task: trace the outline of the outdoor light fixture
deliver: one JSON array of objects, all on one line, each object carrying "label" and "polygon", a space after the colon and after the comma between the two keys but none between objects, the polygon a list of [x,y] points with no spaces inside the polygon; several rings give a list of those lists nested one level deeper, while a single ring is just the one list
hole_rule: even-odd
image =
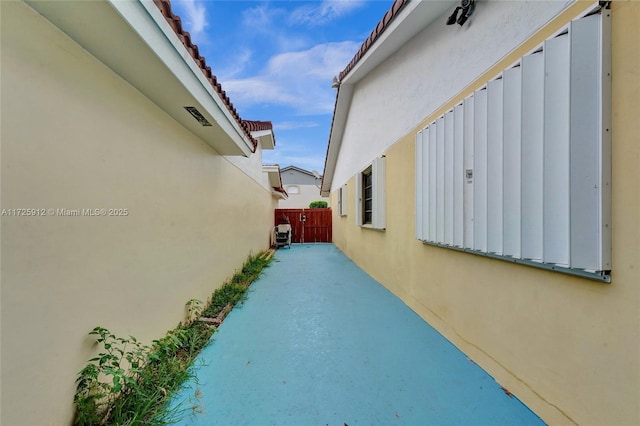
[{"label": "outdoor light fixture", "polygon": [[[461,0],[461,4],[455,8],[454,12],[450,15],[446,23],[448,25],[452,25],[457,22],[461,27],[473,13],[475,9],[475,0]],[[461,14],[458,18],[458,14],[461,10]]]},{"label": "outdoor light fixture", "polygon": [[339,88],[340,84],[340,83],[335,75],[333,78],[333,79],[331,87],[334,89],[335,89]]}]

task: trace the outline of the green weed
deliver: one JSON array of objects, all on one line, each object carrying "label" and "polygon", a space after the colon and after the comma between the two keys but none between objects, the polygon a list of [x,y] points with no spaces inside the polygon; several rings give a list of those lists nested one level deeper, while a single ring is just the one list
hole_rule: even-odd
[{"label": "green weed", "polygon": [[248,257],[241,270],[235,273],[232,278],[213,292],[209,305],[202,311],[202,316],[211,318],[215,317],[228,305],[234,306],[239,302],[244,300],[248,286],[259,277],[263,269],[270,263],[271,259],[265,251],[257,255]]},{"label": "green weed", "polygon": [[189,368],[198,353],[207,344],[216,329],[202,323],[195,322],[187,326],[182,325],[172,330],[162,339],[154,340],[151,346],[144,345],[131,336],[127,338],[117,337],[104,327],[96,327],[88,334],[97,336],[97,342],[102,345],[102,351],[80,372],[76,381],[77,388],[74,400],[76,407],[76,425],[138,425],[171,423],[183,413],[165,407],[169,395],[176,391],[192,374]]}]

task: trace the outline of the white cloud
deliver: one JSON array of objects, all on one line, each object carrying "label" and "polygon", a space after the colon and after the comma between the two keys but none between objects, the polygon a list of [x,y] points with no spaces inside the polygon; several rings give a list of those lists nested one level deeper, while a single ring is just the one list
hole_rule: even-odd
[{"label": "white cloud", "polygon": [[225,81],[222,84],[229,97],[234,100],[234,104],[243,106],[259,104],[265,104],[292,105],[298,102],[296,98],[287,92],[286,88],[282,86],[280,82],[272,81],[265,75],[248,78]]},{"label": "white cloud", "polygon": [[206,16],[206,7],[202,4],[196,4],[195,0],[179,0],[175,4],[186,13],[180,18],[184,19],[184,27],[191,35],[194,41],[199,39],[202,35],[207,25]]},{"label": "white cloud", "polygon": [[263,42],[267,41],[273,50],[284,51],[299,49],[307,47],[311,42],[311,38],[306,34],[297,34],[293,35],[283,23],[287,18],[287,10],[282,8],[276,8],[272,7],[266,2],[258,6],[246,9],[242,13],[242,23],[243,33],[236,35],[242,38],[249,37],[259,37]]},{"label": "white cloud", "polygon": [[256,31],[260,31],[267,30],[273,27],[278,20],[280,15],[282,15],[283,11],[279,9],[270,8],[267,2],[255,7],[246,9],[242,12],[243,22],[243,26],[250,28]]},{"label": "white cloud", "polygon": [[233,78],[245,71],[246,67],[251,63],[254,54],[252,50],[248,48],[240,48],[233,52],[233,56],[223,63],[223,67],[218,67],[215,71],[218,78],[222,80]]},{"label": "white cloud", "polygon": [[304,128],[309,128],[318,127],[320,123],[309,121],[304,122],[292,121],[285,122],[274,123],[274,130],[292,130]]},{"label": "white cloud", "polygon": [[289,19],[292,24],[314,26],[327,24],[343,16],[348,14],[364,5],[365,2],[360,0],[325,0],[316,6],[305,5],[294,10],[290,15]]},{"label": "white cloud", "polygon": [[331,87],[332,77],[339,73],[352,57],[359,47],[359,43],[349,41],[341,42],[320,44],[303,51],[281,53],[272,57],[265,68],[253,77],[223,81],[223,86],[236,105],[245,107],[251,105],[262,104],[267,105],[274,104],[294,108],[298,114],[332,113],[335,100],[335,91]]}]

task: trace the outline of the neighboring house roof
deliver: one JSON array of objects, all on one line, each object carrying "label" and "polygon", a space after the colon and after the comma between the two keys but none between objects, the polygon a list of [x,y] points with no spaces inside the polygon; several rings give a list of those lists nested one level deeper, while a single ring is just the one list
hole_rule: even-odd
[{"label": "neighboring house roof", "polygon": [[271,123],[269,122],[255,122],[242,120],[226,93],[222,88],[221,84],[217,81],[217,77],[212,73],[211,68],[207,65],[204,56],[199,55],[199,50],[196,44],[192,43],[190,34],[182,26],[182,22],[180,17],[172,12],[170,0],[154,0],[154,2],[178,37],[182,42],[191,56],[198,65],[222,100],[225,105],[245,134],[253,143],[254,153],[257,146],[257,141],[251,134],[250,123]]},{"label": "neighboring house roof", "polygon": [[321,196],[329,196],[336,164],[340,148],[355,84],[361,79],[396,52],[407,42],[447,10],[459,3],[459,0],[427,1],[395,0],[391,7],[377,25],[349,63],[334,81],[337,86],[337,91],[321,186]]},{"label": "neighboring house roof", "polygon": [[283,168],[282,169],[283,172],[290,171],[295,171],[306,174],[312,177],[316,178],[316,175],[311,171],[306,170],[292,165],[290,165]]}]

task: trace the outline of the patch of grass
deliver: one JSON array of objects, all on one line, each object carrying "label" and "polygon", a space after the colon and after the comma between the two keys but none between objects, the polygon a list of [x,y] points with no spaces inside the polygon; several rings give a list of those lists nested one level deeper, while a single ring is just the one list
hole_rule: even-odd
[{"label": "patch of grass", "polygon": [[228,305],[234,305],[241,300],[243,300],[247,289],[245,286],[232,283],[226,283],[214,292],[211,303],[208,306],[203,312],[202,316],[212,318],[216,316]]},{"label": "patch of grass", "polygon": [[267,252],[262,252],[256,255],[250,255],[247,259],[240,271],[236,272],[230,280],[226,282],[212,294],[211,300],[208,306],[202,311],[202,316],[211,318],[215,317],[228,305],[233,306],[244,299],[249,285],[259,277],[263,269],[268,266],[271,260]]},{"label": "patch of grass", "polygon": [[250,255],[240,271],[213,293],[210,303],[206,307],[196,298],[186,303],[187,317],[185,321],[149,346],[141,343],[133,335],[127,338],[119,337],[102,327],[96,327],[89,334],[94,335],[101,349],[97,356],[89,360],[88,365],[78,373],[76,393],[74,398],[75,410],[74,424],[82,426],[89,425],[163,425],[177,422],[184,415],[198,409],[198,407],[169,407],[167,403],[172,395],[189,379],[196,379],[190,368],[198,353],[209,343],[217,328],[196,319],[200,316],[216,316],[228,306],[232,306],[244,298],[248,287],[269,263],[271,259],[266,251],[254,256]]}]

